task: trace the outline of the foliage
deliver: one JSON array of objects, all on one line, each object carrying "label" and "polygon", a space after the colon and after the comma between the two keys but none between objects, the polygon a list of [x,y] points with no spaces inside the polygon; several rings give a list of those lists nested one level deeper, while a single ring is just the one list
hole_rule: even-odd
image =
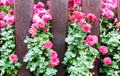
[{"label": "foliage", "polygon": [[[10,22],[7,22],[7,19],[9,20],[9,19],[4,17],[7,17],[8,13],[9,14],[11,13],[7,11],[9,11],[14,7],[11,5],[3,6],[5,5],[0,5],[0,76],[3,76],[5,74],[9,76],[16,76],[18,72],[18,69],[22,66],[20,62],[18,62],[17,54],[16,56],[15,53],[15,35],[14,24],[12,25],[8,23]],[[13,55],[17,57],[12,57]],[[12,21],[14,22],[13,18]]]},{"label": "foliage", "polygon": [[[53,45],[51,41],[50,41],[53,36],[50,31],[51,27],[51,22],[50,24],[51,19],[52,19],[50,14],[49,13],[49,8],[47,11],[44,7],[44,4],[40,2],[38,2],[38,3],[34,5],[34,9],[35,8],[33,12],[34,12],[33,17],[32,25],[30,29],[29,30],[30,35],[31,33],[31,37],[29,37],[27,36],[24,42],[27,44],[28,52],[25,56],[24,58],[24,62],[25,62],[29,63],[27,65],[27,69],[31,69],[29,70],[34,73],[35,76],[52,76],[56,75],[57,70],[55,68],[59,63],[59,58],[57,57],[57,53],[52,49]],[[37,6],[41,6],[42,7],[37,7]]]},{"label": "foliage", "polygon": [[120,33],[119,28],[116,27],[115,25],[116,25],[114,21],[115,20],[108,20],[108,19],[103,17],[100,21],[101,24],[100,25],[101,30],[100,28],[101,35],[100,38],[101,38],[100,43],[105,45],[108,46],[109,50],[109,53],[106,55],[104,56],[110,56],[112,59],[112,64],[110,65],[101,64],[100,68],[100,72],[103,73],[107,74],[105,75],[108,76],[119,76],[120,74],[120,70],[119,72],[120,67],[119,62],[120,64],[120,52],[119,54],[120,46],[119,48],[120,43],[119,39],[120,37]]},{"label": "foliage", "polygon": [[81,29],[80,25],[76,24],[78,23],[74,23],[70,25],[69,26],[68,31],[68,35],[66,39],[66,41],[68,44],[68,48],[66,54],[65,52],[65,57],[63,63],[64,64],[67,66],[67,70],[70,75],[71,76],[92,76],[92,75],[89,70],[89,69],[93,69],[94,65],[93,66],[94,62],[94,58],[98,56],[99,56],[99,52],[94,48],[90,46],[89,46],[83,42],[87,35],[87,33],[83,32]]}]

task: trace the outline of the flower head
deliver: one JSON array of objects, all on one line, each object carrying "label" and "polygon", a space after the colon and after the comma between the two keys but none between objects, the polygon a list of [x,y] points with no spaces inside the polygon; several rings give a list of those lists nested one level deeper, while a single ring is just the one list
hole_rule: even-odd
[{"label": "flower head", "polygon": [[110,57],[105,57],[103,60],[104,64],[108,65],[112,64],[112,61]]},{"label": "flower head", "polygon": [[98,22],[98,19],[94,14],[90,13],[87,15],[87,19],[88,19],[94,22]]},{"label": "flower head", "polygon": [[55,58],[50,59],[50,65],[53,66],[57,66],[58,65],[60,61],[59,62],[59,58],[55,57]]},{"label": "flower head", "polygon": [[9,58],[10,61],[13,62],[17,62],[18,60],[18,58],[16,54],[12,54]]},{"label": "flower head", "polygon": [[108,52],[108,48],[105,46],[100,46],[99,51],[103,54],[107,54]]},{"label": "flower head", "polygon": [[31,27],[29,30],[29,33],[33,35],[37,34],[37,29],[35,27]]},{"label": "flower head", "polygon": [[82,26],[82,30],[87,33],[90,32],[91,28],[91,25],[89,24],[83,24]]},{"label": "flower head", "polygon": [[53,43],[50,41],[48,41],[44,43],[44,48],[48,50],[49,48],[50,50],[53,46]]},{"label": "flower head", "polygon": [[91,46],[95,45],[98,41],[98,37],[95,35],[88,35],[86,39],[86,43],[90,46]]},{"label": "flower head", "polygon": [[3,28],[5,25],[5,21],[1,20],[0,21],[0,28]]},{"label": "flower head", "polygon": [[52,51],[51,53],[50,51],[50,59],[55,58],[58,56],[56,51]]}]

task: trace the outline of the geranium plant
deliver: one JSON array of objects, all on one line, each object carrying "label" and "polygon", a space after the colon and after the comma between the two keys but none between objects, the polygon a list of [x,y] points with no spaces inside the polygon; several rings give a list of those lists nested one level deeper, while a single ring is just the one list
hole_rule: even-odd
[{"label": "geranium plant", "polygon": [[[68,45],[67,49],[68,48],[65,54],[65,57],[63,63],[67,68],[66,67],[67,73],[71,76],[89,76],[93,75],[88,71],[94,67],[93,64],[96,59],[96,57],[100,59],[100,65],[99,74],[103,76],[103,75],[108,76],[119,76],[120,74],[120,70],[119,72],[120,66],[119,68],[120,59],[119,61],[120,56],[119,52],[120,48],[119,47],[120,42],[119,40],[120,36],[119,27],[120,29],[120,24],[117,20],[116,10],[117,6],[117,0],[102,0],[101,17],[99,20],[96,19],[94,15],[90,13],[86,14],[81,12],[81,1],[79,0],[69,0],[69,20],[68,25],[69,23],[68,31],[68,35],[65,41],[66,41]],[[96,41],[99,39],[94,35],[90,35],[91,27],[94,27],[93,22],[97,22],[98,21],[100,21],[100,41]],[[94,46],[95,44],[97,45],[97,49],[96,49],[90,46]]]},{"label": "geranium plant", "polygon": [[49,22],[53,19],[52,18],[50,14],[49,9],[47,11],[44,6],[46,6],[41,2],[36,3],[38,4],[34,4],[33,14],[32,25],[30,29],[29,30],[30,35],[31,33],[31,37],[29,37],[27,36],[24,42],[27,43],[28,51],[28,53],[26,54],[24,58],[24,62],[25,62],[29,63],[27,64],[27,68],[29,68],[32,73],[36,76],[52,76],[56,75],[57,70],[55,68],[59,63],[60,62],[58,57],[57,56],[57,52],[52,49],[53,45],[54,44],[50,41],[53,36],[50,31],[51,27],[51,23]]},{"label": "geranium plant", "polygon": [[14,16],[13,3],[15,3],[11,0],[1,0],[0,3],[0,76],[1,76],[5,74],[8,76],[16,76],[18,72],[18,70],[21,66],[22,65],[18,62],[18,58],[16,54],[15,53],[15,37],[14,22]]},{"label": "geranium plant", "polygon": [[[70,10],[69,19],[70,22],[68,23],[69,25],[68,29],[68,33],[67,37],[65,41],[66,41],[68,45],[67,49],[68,48],[65,54],[65,57],[63,63],[67,68],[66,68],[68,75],[73,76],[92,76],[92,72],[91,74],[90,69],[93,69],[94,67],[94,62],[96,57],[99,57],[99,53],[98,50],[92,47],[93,46],[97,43],[98,43],[98,37],[96,35],[90,34],[92,26],[93,27],[94,27],[93,23],[98,22],[98,18],[94,15],[95,14],[89,13],[88,14],[81,12],[81,9],[79,1],[77,2],[73,2],[75,1],[70,0],[69,9]],[[73,5],[75,6],[72,6]]]},{"label": "geranium plant", "polygon": [[[107,1],[103,0],[102,5],[102,12],[101,16],[102,14],[100,21],[100,44],[98,45],[105,45],[106,47],[107,49],[108,47],[108,52],[105,53],[107,54],[105,54],[101,52],[102,56],[101,54],[101,59],[102,59],[104,60],[101,62],[104,62],[100,64],[100,73],[105,74],[107,76],[119,76],[120,74],[120,65],[119,67],[120,59],[119,61],[120,57],[120,52],[119,54],[120,46],[119,48],[120,43],[119,39],[120,39],[119,22],[117,20],[116,10],[117,6],[117,0],[110,0],[112,1],[106,0]],[[104,49],[103,51],[105,51]]]}]

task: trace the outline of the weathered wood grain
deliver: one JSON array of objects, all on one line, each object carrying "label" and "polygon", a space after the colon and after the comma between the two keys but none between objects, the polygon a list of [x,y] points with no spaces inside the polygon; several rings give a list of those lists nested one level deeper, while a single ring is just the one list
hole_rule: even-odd
[{"label": "weathered wood grain", "polygon": [[[52,41],[54,45],[53,49],[56,51],[57,51],[58,55],[59,59],[60,57],[60,62],[64,61],[63,60],[66,49],[66,45],[65,40],[67,34],[67,30],[68,16],[68,0],[50,0],[50,9],[52,17],[52,32],[54,35],[54,39],[53,37]],[[61,63],[56,67],[58,70],[57,75],[55,76],[65,76],[65,68]]]},{"label": "weathered wood grain", "polygon": [[28,33],[28,29],[30,28],[32,19],[33,7],[33,0],[15,0],[15,6],[14,4],[15,8],[14,7],[15,11],[15,26],[16,34],[15,32],[16,38],[15,37],[16,41],[16,52],[18,56],[19,60],[22,64],[23,65],[21,69],[19,71],[18,76],[31,76],[31,72],[30,74],[29,70],[26,69],[26,64],[28,64],[23,62],[23,58],[27,52],[28,50],[26,44],[24,42],[25,37],[26,39],[26,35],[30,35]]}]

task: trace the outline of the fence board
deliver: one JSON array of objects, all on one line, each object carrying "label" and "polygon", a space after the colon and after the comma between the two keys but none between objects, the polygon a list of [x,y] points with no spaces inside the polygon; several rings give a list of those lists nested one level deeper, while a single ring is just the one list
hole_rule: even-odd
[{"label": "fence board", "polygon": [[[99,19],[100,17],[101,4],[101,0],[82,0],[82,11],[87,13],[91,13],[95,14]],[[99,23],[95,23],[92,28],[91,33],[92,34],[97,35],[99,38]],[[99,67],[99,60],[97,59],[94,65],[95,65],[94,69],[91,70],[93,74],[93,76],[99,76],[98,73],[99,69],[98,71]]]},{"label": "fence board", "polygon": [[120,0],[118,0],[118,21],[120,21]]},{"label": "fence board", "polygon": [[[52,39],[54,46],[53,48],[56,52],[57,50],[58,56],[60,58],[60,62],[64,61],[63,60],[66,49],[66,45],[65,40],[67,33],[67,28],[68,14],[68,0],[50,0],[50,9],[53,20],[52,21],[52,32],[54,35],[53,41]],[[58,69],[57,75],[55,76],[65,76],[65,70],[64,66],[60,63],[56,68]]]},{"label": "fence board", "polygon": [[30,74],[29,70],[26,69],[26,63],[23,62],[23,58],[27,52],[28,51],[27,48],[26,43],[25,45],[24,40],[26,36],[26,35],[30,35],[28,33],[28,29],[30,28],[32,16],[33,4],[33,0],[15,0],[15,22],[16,20],[15,25],[16,35],[15,33],[16,37],[16,52],[18,56],[19,60],[22,64],[23,65],[21,69],[19,71],[18,76],[31,76],[31,72]]}]

